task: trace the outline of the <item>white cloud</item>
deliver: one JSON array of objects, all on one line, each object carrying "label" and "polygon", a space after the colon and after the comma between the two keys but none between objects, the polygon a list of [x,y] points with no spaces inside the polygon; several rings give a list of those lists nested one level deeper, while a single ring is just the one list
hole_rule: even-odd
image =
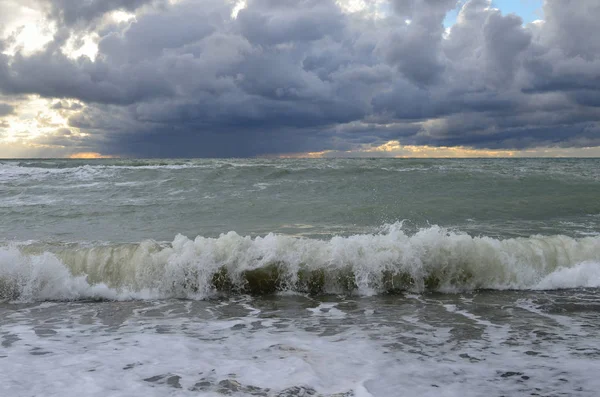
[{"label": "white cloud", "polygon": [[[0,27],[5,27],[0,33],[0,38],[9,39],[9,45],[3,53],[11,55],[19,49],[25,54],[30,54],[40,49],[52,39],[55,28],[55,24],[51,21],[47,20],[42,9],[38,7],[35,7],[36,3],[21,2],[16,0],[6,0],[0,3]],[[3,15],[5,20],[1,19]]]},{"label": "white cloud", "polygon": [[246,8],[247,6],[247,1],[245,0],[238,0],[232,10],[231,17],[235,19],[240,11]]},{"label": "white cloud", "polygon": [[349,13],[363,13],[365,16],[377,18],[382,18],[386,16],[389,12],[389,0],[336,0],[336,2],[344,12]]}]

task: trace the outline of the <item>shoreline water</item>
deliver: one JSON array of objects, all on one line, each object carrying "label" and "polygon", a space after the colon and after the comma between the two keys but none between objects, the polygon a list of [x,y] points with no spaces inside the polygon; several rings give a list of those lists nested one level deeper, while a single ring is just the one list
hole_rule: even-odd
[{"label": "shoreline water", "polygon": [[315,395],[328,397],[414,395],[434,396],[523,395],[549,395],[594,396],[598,389],[599,351],[597,343],[600,297],[596,291],[562,292],[490,292],[469,294],[438,294],[382,296],[357,298],[334,296],[313,298],[301,295],[289,295],[194,301],[171,300],[116,302],[35,303],[15,305],[0,304],[0,327],[2,334],[0,389],[13,395],[75,396],[79,395],[214,396],[228,395],[282,397]]}]

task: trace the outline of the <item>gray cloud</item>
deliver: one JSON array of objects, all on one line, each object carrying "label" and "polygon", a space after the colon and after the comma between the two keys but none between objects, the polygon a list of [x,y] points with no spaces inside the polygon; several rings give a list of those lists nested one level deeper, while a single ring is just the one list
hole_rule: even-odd
[{"label": "gray cloud", "polygon": [[247,8],[238,13],[237,23],[241,34],[252,43],[270,45],[293,42],[298,43],[316,41],[328,35],[337,36],[343,27],[343,16],[340,9],[334,2],[327,0],[305,0],[301,1],[293,0],[250,0]]},{"label": "gray cloud", "polygon": [[35,144],[44,145],[58,146],[69,147],[74,147],[81,146],[83,140],[79,137],[74,137],[69,129],[65,128],[60,128],[49,134],[42,135],[38,137],[33,141]]},{"label": "gray cloud", "polygon": [[[457,22],[447,33],[442,23],[447,12],[456,5],[455,0],[430,0],[392,1],[393,14],[380,21],[342,12],[333,0],[250,0],[235,20],[230,17],[233,4],[220,0],[185,0],[172,4],[138,0],[76,2],[69,0],[52,0],[50,16],[72,27],[58,32],[54,40],[35,54],[0,55],[0,91],[6,95],[37,94],[47,98],[78,99],[86,107],[73,109],[66,102],[54,101],[53,109],[70,112],[70,125],[90,134],[76,143],[107,154],[143,156],[234,156],[326,150],[348,150],[364,144],[380,144],[396,138],[404,144],[414,144],[514,149],[541,146],[565,146],[600,145],[600,42],[593,39],[600,10],[595,0],[566,1],[547,0],[544,6],[545,22],[523,26],[522,18],[490,8],[490,0],[470,0],[463,5]],[[98,56],[93,61],[85,57],[70,59],[62,50],[65,40],[79,35],[106,12],[118,9],[133,11],[146,6],[133,22],[106,26],[96,31],[100,36]],[[62,135],[50,138],[64,142],[74,138]]]},{"label": "gray cloud", "polygon": [[387,40],[381,43],[388,62],[397,65],[399,69],[406,78],[419,85],[428,85],[437,81],[444,70],[444,62],[440,52],[442,40],[442,34],[444,30],[443,23],[446,13],[456,5],[456,0],[394,0],[392,2],[397,15],[394,21],[399,27],[392,28]]},{"label": "gray cloud", "polygon": [[77,24],[82,25],[86,25],[101,17],[107,13],[113,11],[123,11],[132,12],[145,5],[162,5],[166,2],[162,0],[38,0],[46,9],[50,17],[65,25],[69,26]]},{"label": "gray cloud", "polygon": [[56,110],[76,111],[79,110],[83,109],[83,105],[82,105],[78,103],[72,103],[70,104],[65,101],[56,101],[51,107],[51,109]]},{"label": "gray cloud", "polygon": [[14,109],[15,110],[13,106],[8,104],[0,103],[0,118],[14,113]]}]

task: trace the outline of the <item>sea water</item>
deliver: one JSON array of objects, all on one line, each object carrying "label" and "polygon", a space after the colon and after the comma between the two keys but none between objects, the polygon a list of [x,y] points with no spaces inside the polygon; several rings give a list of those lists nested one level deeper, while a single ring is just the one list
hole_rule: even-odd
[{"label": "sea water", "polygon": [[405,160],[401,159],[276,160],[270,159],[221,160],[1,160],[0,170],[0,392],[12,396],[254,395],[259,396],[498,396],[537,395],[597,396],[600,389],[600,176],[600,159]]}]

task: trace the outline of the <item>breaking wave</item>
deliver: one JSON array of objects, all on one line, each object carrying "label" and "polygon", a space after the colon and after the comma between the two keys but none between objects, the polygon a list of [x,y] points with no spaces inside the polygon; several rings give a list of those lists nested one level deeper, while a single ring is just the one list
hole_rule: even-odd
[{"label": "breaking wave", "polygon": [[113,300],[179,298],[201,299],[221,294],[271,294],[280,291],[293,291],[312,294],[335,294],[340,293],[368,295],[405,291],[420,292],[431,291],[446,292],[469,291],[480,289],[555,289],[600,287],[600,237],[573,238],[562,235],[507,239],[502,240],[484,236],[477,237],[435,226],[410,234],[403,231],[401,224],[387,225],[380,234],[366,234],[320,240],[272,234],[254,238],[241,236],[233,231],[215,238],[176,236],[172,243],[161,243],[149,240],[131,244],[87,244],[13,243],[0,247],[0,299],[25,301],[103,299]]}]

